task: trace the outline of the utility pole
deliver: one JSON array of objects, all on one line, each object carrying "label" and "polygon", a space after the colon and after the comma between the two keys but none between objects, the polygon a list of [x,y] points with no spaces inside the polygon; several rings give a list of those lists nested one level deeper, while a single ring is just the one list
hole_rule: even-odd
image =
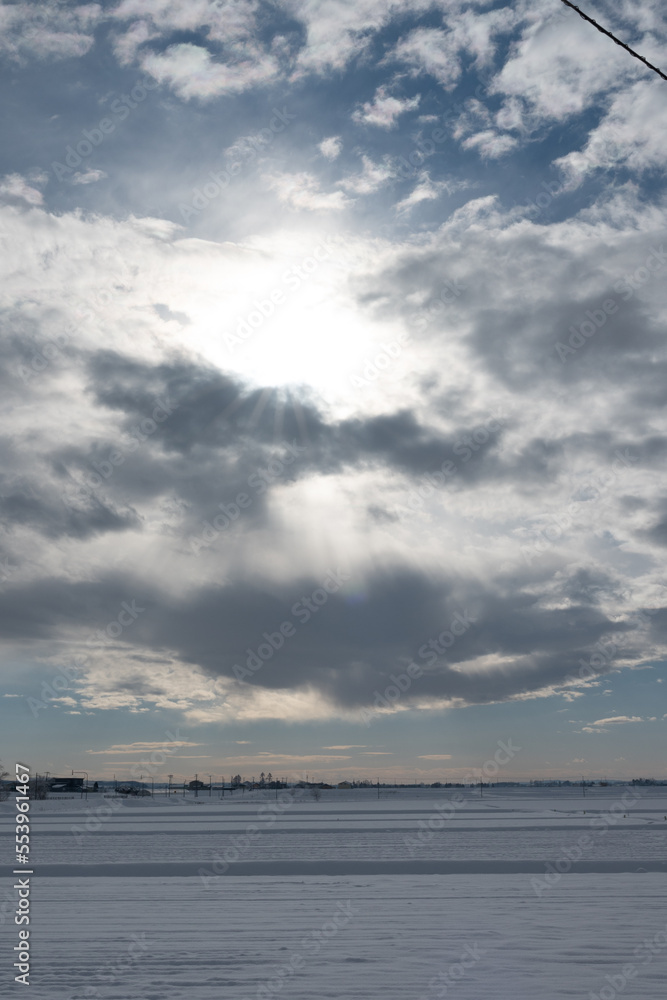
[{"label": "utility pole", "polygon": [[199,797],[198,796],[198,773],[196,773],[195,776],[195,798]]},{"label": "utility pole", "polygon": [[87,795],[88,787],[87,789],[88,779],[88,772],[83,770],[77,771],[72,770],[72,775],[76,774],[84,774],[86,779],[85,784],[82,788],[80,798],[83,798],[84,790],[85,787],[85,797],[87,801]]},{"label": "utility pole", "polygon": [[211,797],[212,793],[212,775],[209,775],[209,797]]},{"label": "utility pole", "polygon": [[168,777],[168,789],[167,793],[170,797],[171,791],[171,782],[173,778],[173,774],[169,774]]}]

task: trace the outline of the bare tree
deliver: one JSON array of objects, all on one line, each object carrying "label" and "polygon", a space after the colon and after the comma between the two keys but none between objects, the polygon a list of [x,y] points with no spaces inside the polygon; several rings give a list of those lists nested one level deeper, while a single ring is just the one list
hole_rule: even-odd
[{"label": "bare tree", "polygon": [[32,798],[36,800],[47,800],[50,789],[49,783],[43,777],[35,775],[33,783],[33,789]]},{"label": "bare tree", "polygon": [[0,801],[3,801],[7,799],[9,795],[9,790],[4,783],[5,779],[9,776],[9,772],[4,769],[0,760]]}]

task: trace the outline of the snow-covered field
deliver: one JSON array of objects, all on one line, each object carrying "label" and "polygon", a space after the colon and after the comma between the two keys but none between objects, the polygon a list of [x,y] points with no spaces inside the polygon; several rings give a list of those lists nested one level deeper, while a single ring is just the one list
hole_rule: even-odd
[{"label": "snow-covered field", "polygon": [[[437,998],[530,1000],[581,996],[663,998],[667,952],[667,789],[628,789],[617,786],[577,795],[573,789],[491,789],[454,798],[455,789],[382,790],[325,791],[317,802],[306,792],[275,799],[273,792],[220,798],[204,796],[115,801],[97,796],[32,803],[31,986],[23,988],[4,971],[0,994],[78,1000],[84,997],[213,1000],[278,996],[292,998]],[[3,954],[16,945],[12,807],[0,804]]]}]

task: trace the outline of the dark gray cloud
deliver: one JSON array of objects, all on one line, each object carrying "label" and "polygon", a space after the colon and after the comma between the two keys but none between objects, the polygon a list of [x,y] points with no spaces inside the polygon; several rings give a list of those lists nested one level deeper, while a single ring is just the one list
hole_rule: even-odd
[{"label": "dark gray cloud", "polygon": [[[277,691],[309,686],[341,707],[367,707],[412,660],[423,670],[405,697],[405,702],[447,698],[482,704],[530,694],[579,675],[580,661],[588,662],[597,642],[605,636],[631,658],[641,656],[641,643],[633,642],[633,624],[610,620],[598,607],[598,597],[610,582],[580,571],[567,580],[559,595],[568,599],[568,607],[549,608],[538,594],[519,585],[509,592],[491,580],[483,584],[397,568],[372,575],[366,582],[362,601],[344,584],[319,605],[310,598],[325,580],[312,576],[270,588],[236,581],[233,586],[201,587],[176,598],[127,575],[105,576],[92,583],[68,584],[54,578],[16,589],[0,598],[1,619],[7,635],[17,640],[55,639],[76,626],[94,632],[131,598],[142,611],[127,637],[134,650],[171,650],[182,660],[202,668],[212,678],[236,679],[239,666],[246,682]],[[128,690],[146,697],[160,689],[148,678],[112,683],[112,690]],[[279,646],[280,626],[290,622],[294,631],[272,655],[265,655],[272,637]],[[257,652],[263,644],[264,665],[255,671],[242,669],[258,663]],[[493,658],[479,666],[460,669],[459,665],[483,657]],[[598,672],[613,668],[614,656]],[[547,588],[549,575],[543,574],[542,587]],[[653,619],[660,627],[664,616]]]}]

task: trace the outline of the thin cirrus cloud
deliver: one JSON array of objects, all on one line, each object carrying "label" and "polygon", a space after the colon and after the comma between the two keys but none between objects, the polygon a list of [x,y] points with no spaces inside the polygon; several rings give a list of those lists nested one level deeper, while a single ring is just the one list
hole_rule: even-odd
[{"label": "thin cirrus cloud", "polygon": [[338,750],[361,749],[365,749],[365,745],[337,745],[335,746],[330,746],[322,747],[322,749],[333,750]]},{"label": "thin cirrus cloud", "polygon": [[343,210],[351,203],[342,191],[323,191],[317,178],[311,174],[304,172],[296,174],[288,174],[266,175],[266,181],[271,189],[275,191],[279,201],[296,211],[301,210],[312,212],[338,212]]},{"label": "thin cirrus cloud", "polygon": [[185,747],[192,747],[202,745],[197,743],[186,741],[175,741],[156,742],[138,741],[128,745],[115,745],[103,750],[96,750],[88,749],[85,753],[94,754],[134,754],[138,752],[146,752],[154,750],[162,750],[169,752]]},{"label": "thin cirrus cloud", "polygon": [[[594,733],[600,733],[607,732],[609,726],[623,725],[631,723],[637,723],[647,721],[644,718],[636,716],[614,716],[597,720],[593,722],[588,726],[583,727],[583,732]],[[651,722],[656,720],[647,720]]]},{"label": "thin cirrus cloud", "polygon": [[103,170],[98,169],[94,169],[83,172],[77,172],[72,175],[71,182],[74,184],[82,184],[84,185],[98,182],[108,176]]},{"label": "thin cirrus cloud", "polygon": [[15,4],[3,4],[0,14],[0,53],[14,63],[25,64],[32,58],[54,60],[82,57],[94,46],[94,29],[103,17],[102,6],[95,3],[83,4],[73,9],[67,9],[54,3],[42,2],[30,3],[20,2]]}]

